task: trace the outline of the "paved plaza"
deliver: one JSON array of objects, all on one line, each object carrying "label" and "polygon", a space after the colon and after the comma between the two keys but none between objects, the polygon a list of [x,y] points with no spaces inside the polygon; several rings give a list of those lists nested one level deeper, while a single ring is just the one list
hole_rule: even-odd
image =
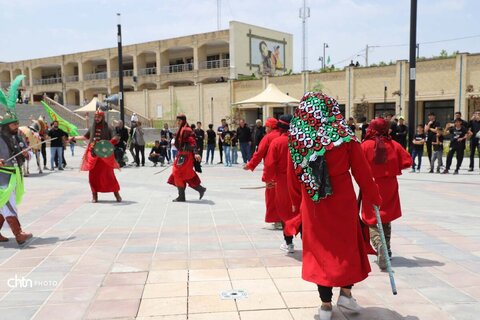
[{"label": "paved plaza", "polygon": [[[263,222],[264,212],[263,189],[240,189],[260,185],[261,169],[254,173],[242,171],[241,167],[205,166],[201,178],[208,189],[204,199],[199,202],[197,193],[191,189],[187,190],[188,203],[171,203],[177,190],[165,183],[170,170],[154,175],[163,168],[150,166],[126,168],[117,173],[124,203],[116,203],[112,194],[99,194],[99,203],[92,205],[87,173],[78,170],[83,149],[77,147],[75,157],[67,156],[68,166],[65,172],[47,172],[39,176],[31,166],[32,175],[26,179],[27,192],[20,210],[20,219],[25,230],[32,232],[35,237],[20,249],[13,239],[0,245],[0,319],[120,319],[205,320],[318,319],[317,311],[320,301],[315,285],[301,280],[301,239],[295,238],[296,253],[289,255],[278,249],[283,240],[282,233]],[[351,314],[335,309],[333,319],[396,319],[413,320],[480,319],[480,173],[463,170],[457,176],[424,173],[428,170],[424,168],[423,173],[406,173],[399,178],[404,217],[393,224],[392,246],[393,264],[398,291],[398,296],[392,296],[387,274],[381,272],[371,256],[372,272],[369,278],[354,287],[353,294],[365,310],[360,314]],[[221,298],[221,293],[230,290],[243,290],[247,296],[231,300]],[[6,223],[1,232],[11,238],[11,233]],[[339,291],[334,291],[335,301]]]}]

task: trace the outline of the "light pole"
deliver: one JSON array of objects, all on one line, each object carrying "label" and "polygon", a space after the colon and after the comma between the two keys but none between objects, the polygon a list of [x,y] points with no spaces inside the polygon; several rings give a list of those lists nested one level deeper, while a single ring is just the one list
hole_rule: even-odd
[{"label": "light pole", "polygon": [[306,31],[307,33],[306,26],[306,21],[310,16],[310,8],[306,6],[306,0],[304,0],[303,3],[303,8],[300,8],[299,12],[299,16],[302,20],[302,72],[305,72],[307,69],[307,53],[306,46],[307,48],[306,41]]},{"label": "light pole", "polygon": [[123,123],[125,119],[124,108],[124,98],[123,77],[123,64],[122,45],[121,26],[120,13],[117,13],[118,20],[117,25],[117,34],[118,54],[118,58],[119,80],[119,99],[120,115],[120,119],[121,119]]},{"label": "light pole", "polygon": [[[411,0],[410,25],[410,41],[409,64],[409,93],[408,116],[408,140],[411,141],[414,136],[415,132],[415,126],[416,122],[415,115],[415,105],[416,77],[416,56],[415,54],[417,42],[416,43],[417,23],[417,0]],[[409,143],[410,150],[411,152],[413,147],[412,143]]]},{"label": "light pole", "polygon": [[329,47],[327,43],[323,43],[323,56],[322,65],[322,69],[325,69],[326,64],[325,55],[326,48],[330,48]]}]

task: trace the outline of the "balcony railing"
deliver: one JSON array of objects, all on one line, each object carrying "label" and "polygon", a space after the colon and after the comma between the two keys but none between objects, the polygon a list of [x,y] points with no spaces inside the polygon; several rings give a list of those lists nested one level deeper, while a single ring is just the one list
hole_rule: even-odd
[{"label": "balcony railing", "polygon": [[229,68],[230,66],[230,60],[228,59],[220,59],[222,60],[217,60],[205,61],[201,62],[199,66],[200,69],[208,69],[225,68]]},{"label": "balcony railing", "polygon": [[188,63],[186,64],[179,64],[175,65],[163,66],[161,69],[162,73],[170,73],[185,72],[192,71],[193,69],[193,63]]},{"label": "balcony railing", "polygon": [[68,82],[78,82],[79,80],[79,76],[77,75],[70,75],[65,77],[67,83]]},{"label": "balcony railing", "polygon": [[34,79],[33,82],[34,85],[48,85],[53,84],[62,83],[62,79],[61,77],[57,77],[57,78],[37,79]]},{"label": "balcony railing", "polygon": [[156,75],[157,73],[157,69],[156,67],[153,67],[149,68],[145,68],[139,69],[139,75]]},{"label": "balcony railing", "polygon": [[107,72],[98,72],[100,73],[85,74],[84,76],[84,80],[96,80],[107,79]]},{"label": "balcony railing", "polygon": [[[123,70],[123,76],[126,77],[133,77],[134,71],[135,70]],[[112,77],[119,77],[119,71],[112,71],[111,74]]]}]

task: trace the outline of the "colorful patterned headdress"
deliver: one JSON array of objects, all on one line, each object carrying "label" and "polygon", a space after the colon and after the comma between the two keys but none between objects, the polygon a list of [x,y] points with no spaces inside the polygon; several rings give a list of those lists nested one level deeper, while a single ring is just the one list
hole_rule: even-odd
[{"label": "colorful patterned headdress", "polygon": [[8,97],[0,88],[0,105],[4,106],[6,110],[5,114],[0,122],[0,125],[4,125],[15,122],[18,122],[18,119],[16,111],[16,104],[18,96],[17,90],[25,76],[23,75],[18,75],[13,82],[12,82],[8,91]]},{"label": "colorful patterned headdress", "polygon": [[350,129],[341,113],[337,101],[319,92],[307,92],[302,98],[293,118],[290,123],[289,140],[289,148],[297,175],[313,201],[317,202],[332,193],[329,183],[328,172],[323,156],[330,150],[340,145],[344,142],[357,141],[354,132]]}]

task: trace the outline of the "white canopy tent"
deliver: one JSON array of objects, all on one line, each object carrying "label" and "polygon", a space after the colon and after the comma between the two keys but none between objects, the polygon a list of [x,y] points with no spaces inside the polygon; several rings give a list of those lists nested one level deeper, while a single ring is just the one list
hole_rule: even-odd
[{"label": "white canopy tent", "polygon": [[265,119],[269,116],[268,107],[279,106],[287,106],[290,104],[298,104],[300,99],[297,99],[284,93],[278,89],[278,87],[273,84],[268,84],[267,88],[263,91],[257,95],[251,98],[241,101],[233,103],[232,106],[239,106],[244,109],[263,107],[263,113]]},{"label": "white canopy tent", "polygon": [[89,103],[82,107],[73,111],[76,113],[94,112],[97,110],[98,98],[96,97],[94,97]]}]

